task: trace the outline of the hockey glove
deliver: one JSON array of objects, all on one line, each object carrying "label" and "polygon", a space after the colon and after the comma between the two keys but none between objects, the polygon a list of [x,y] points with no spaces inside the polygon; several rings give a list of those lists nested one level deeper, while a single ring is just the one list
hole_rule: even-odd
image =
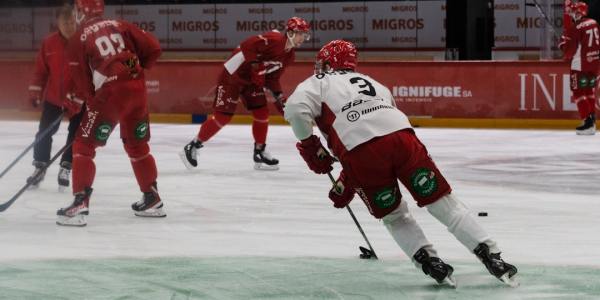
[{"label": "hockey glove", "polygon": [[84,102],[83,100],[77,97],[73,93],[69,93],[66,98],[63,102],[63,109],[69,118],[71,118],[76,115],[81,111],[82,106]]},{"label": "hockey glove", "polygon": [[40,87],[38,91],[38,87],[30,87],[28,95],[31,105],[35,108],[36,108],[41,105],[42,92]]},{"label": "hockey glove", "polygon": [[333,159],[329,152],[325,149],[317,136],[311,134],[311,136],[297,143],[296,146],[299,151],[301,156],[306,162],[309,168],[314,172],[318,174],[324,174],[329,172],[333,170],[332,163],[333,165]]},{"label": "hockey glove", "polygon": [[276,100],[274,104],[276,108],[281,115],[284,115],[284,109],[287,98],[288,97],[284,96],[282,92],[276,92],[275,91],[274,96]]},{"label": "hockey glove", "polygon": [[256,62],[251,64],[251,83],[260,88],[264,87],[265,83],[265,76],[266,72],[264,64],[260,62]]},{"label": "hockey glove", "polygon": [[343,170],[342,171],[339,176],[334,185],[331,189],[329,193],[329,199],[334,203],[334,207],[339,208],[344,208],[353,200],[355,192],[353,187],[351,185]]}]

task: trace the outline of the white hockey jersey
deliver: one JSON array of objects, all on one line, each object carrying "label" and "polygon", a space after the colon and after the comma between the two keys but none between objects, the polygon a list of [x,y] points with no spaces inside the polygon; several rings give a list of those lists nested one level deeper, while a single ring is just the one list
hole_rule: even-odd
[{"label": "white hockey jersey", "polygon": [[385,135],[403,129],[412,128],[406,115],[396,108],[393,97],[389,89],[370,77],[360,73],[348,71],[334,71],[311,76],[300,84],[288,99],[285,106],[285,119],[291,124],[297,138],[301,140],[309,137],[312,133],[313,120],[317,125],[327,140],[328,145],[338,157],[347,151],[376,137]]}]

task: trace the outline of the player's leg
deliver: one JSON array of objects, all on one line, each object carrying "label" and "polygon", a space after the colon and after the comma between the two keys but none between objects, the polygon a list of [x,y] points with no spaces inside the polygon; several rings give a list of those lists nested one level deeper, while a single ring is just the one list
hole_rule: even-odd
[{"label": "player's leg", "polygon": [[[32,175],[27,178],[27,182],[31,182],[31,187],[37,187],[45,177],[45,167],[50,159],[52,141],[52,137],[59,129],[60,122],[56,123],[54,122],[61,116],[62,112],[61,108],[44,100],[41,117],[39,122],[38,131],[35,138],[39,140],[34,147],[33,153],[34,157],[33,165],[35,169]],[[44,132],[50,130],[46,133]]]},{"label": "player's leg", "polygon": [[[490,273],[497,277],[507,274],[511,278],[517,271],[515,267],[503,261],[500,257],[500,250],[496,243],[475,219],[463,203],[450,194],[451,189],[448,183],[428,154],[427,150],[412,131],[401,131],[396,133],[394,144],[402,151],[398,151],[398,156],[394,158],[397,163],[398,169],[396,170],[398,177],[409,191],[420,207],[425,206],[430,214],[447,227],[448,231],[454,235],[467,249],[475,254],[484,264]],[[482,252],[483,248],[487,249],[487,256]]]},{"label": "player's leg", "polygon": [[576,71],[571,71],[571,100],[576,103],[581,122],[580,126],[576,127],[576,134],[581,135],[594,135],[596,130],[595,125],[595,95],[594,91],[596,78],[594,74],[589,74]]},{"label": "player's leg", "polygon": [[235,86],[227,85],[219,83],[215,96],[214,103],[213,102],[214,113],[202,124],[196,137],[185,146],[179,154],[182,161],[187,169],[192,169],[197,166],[197,154],[199,149],[203,147],[203,143],[209,140],[215,135],[226,125],[230,122],[235,112],[237,106],[239,95],[239,88]]},{"label": "player's leg", "polygon": [[424,233],[414,218],[410,213],[407,206],[406,201],[401,201],[400,206],[382,219],[384,224],[396,242],[401,248],[411,259],[417,268],[420,268],[425,274],[430,276],[441,284],[447,279],[453,284],[452,274],[454,270],[453,267],[445,263],[440,259],[432,245],[427,239]]},{"label": "player's leg", "polygon": [[411,258],[415,266],[434,279],[439,283],[446,283],[453,285],[453,280],[451,276],[453,268],[442,261],[416,221],[410,213],[406,204],[402,199],[398,184],[392,159],[396,150],[385,145],[390,141],[385,137],[379,137],[357,147],[346,154],[342,161],[349,185],[353,186],[374,217],[382,219],[384,224],[391,235],[406,255]]},{"label": "player's leg", "polygon": [[[64,191],[70,184],[71,173],[72,165],[72,146],[70,146],[63,154],[61,158],[60,167],[58,177],[59,191]],[[76,132],[79,127],[85,109],[82,109],[82,111],[71,118],[69,122],[68,130],[68,134],[66,144],[70,144],[74,141]]]},{"label": "player's leg", "polygon": [[269,122],[269,111],[267,106],[267,102],[264,90],[263,90],[253,86],[243,91],[242,96],[247,109],[251,111],[253,117],[252,128],[252,132],[254,140],[253,157],[255,164],[255,169],[260,170],[279,170],[279,161],[270,154],[266,149],[266,144]]},{"label": "player's leg", "polygon": [[109,98],[100,104],[88,103],[80,125],[76,133],[75,140],[72,146],[73,156],[72,164],[73,182],[72,187],[75,198],[69,206],[62,208],[57,211],[58,218],[56,222],[58,225],[71,226],[85,226],[88,213],[89,201],[93,190],[92,187],[96,172],[96,167],[94,161],[97,148],[105,145],[117,122],[119,113],[118,99]]},{"label": "player's leg", "polygon": [[157,179],[158,173],[155,160],[150,151],[149,142],[151,135],[145,90],[146,89],[136,81],[128,83],[128,88],[121,93],[122,100],[125,105],[121,110],[120,122],[120,133],[126,153],[127,153],[140,190],[143,194],[141,200],[132,204],[132,208],[136,216],[149,217],[165,217],[166,214],[163,209],[163,204],[157,189]]}]

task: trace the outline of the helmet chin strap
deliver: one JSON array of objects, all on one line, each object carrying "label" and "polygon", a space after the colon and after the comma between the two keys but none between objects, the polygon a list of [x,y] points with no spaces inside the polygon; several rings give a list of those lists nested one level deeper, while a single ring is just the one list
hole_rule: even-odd
[{"label": "helmet chin strap", "polygon": [[295,48],[297,46],[294,42],[293,40],[296,34],[296,32],[294,31],[292,31],[292,35],[290,37],[289,30],[286,34],[287,37],[290,44],[292,48]]}]

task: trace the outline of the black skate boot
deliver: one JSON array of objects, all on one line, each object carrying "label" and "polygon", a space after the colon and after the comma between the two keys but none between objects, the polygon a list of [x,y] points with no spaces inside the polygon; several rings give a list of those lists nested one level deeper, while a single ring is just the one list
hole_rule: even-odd
[{"label": "black skate boot", "polygon": [[64,192],[69,186],[70,185],[71,163],[67,161],[63,161],[62,163],[61,161],[60,168],[58,174],[58,180],[59,190],[60,192]]},{"label": "black skate boot", "polygon": [[145,217],[166,217],[166,214],[163,209],[163,204],[157,190],[156,183],[152,187],[150,192],[144,192],[142,199],[132,204],[132,208],[136,216]]},{"label": "black skate boot", "polygon": [[453,271],[454,271],[453,267],[443,262],[440,258],[436,257],[431,257],[425,248],[421,248],[415,253],[413,257],[415,261],[421,264],[423,272],[431,277],[436,280],[437,284],[444,284],[448,285],[452,287],[456,287],[456,283],[452,276]]},{"label": "black skate boot", "polygon": [[583,120],[582,125],[576,127],[576,134],[579,135],[595,135],[596,131],[596,125],[595,127],[596,120],[595,115],[592,113],[587,117]]},{"label": "black skate boot", "polygon": [[191,142],[186,145],[180,153],[180,157],[182,161],[186,167],[187,168],[191,170],[197,166],[197,151],[201,148],[203,147],[202,142],[196,140],[192,140]]},{"label": "black skate boot", "polygon": [[513,276],[517,273],[517,268],[513,265],[504,262],[500,256],[500,253],[490,253],[488,245],[484,243],[480,243],[474,250],[474,254],[478,257],[485,266],[489,272],[491,274],[506,284],[512,286],[516,286],[519,284],[513,280]]},{"label": "black skate boot", "polygon": [[254,152],[253,157],[255,164],[254,168],[257,170],[279,170],[278,162],[279,163],[278,159],[272,157],[269,152],[265,151],[266,144],[259,145],[255,143],[254,148]]},{"label": "black skate boot", "polygon": [[93,190],[92,188],[87,187],[81,192],[75,193],[75,198],[72,204],[68,207],[62,208],[57,211],[57,215],[58,217],[56,223],[57,225],[66,226],[73,226],[82,227],[87,225],[86,217],[89,213],[89,200]]},{"label": "black skate boot", "polygon": [[37,161],[33,161],[32,165],[36,168],[35,169],[32,175],[27,178],[27,183],[29,183],[31,188],[35,188],[39,187],[39,185],[44,179],[46,173],[46,169],[47,163],[45,162]]}]

